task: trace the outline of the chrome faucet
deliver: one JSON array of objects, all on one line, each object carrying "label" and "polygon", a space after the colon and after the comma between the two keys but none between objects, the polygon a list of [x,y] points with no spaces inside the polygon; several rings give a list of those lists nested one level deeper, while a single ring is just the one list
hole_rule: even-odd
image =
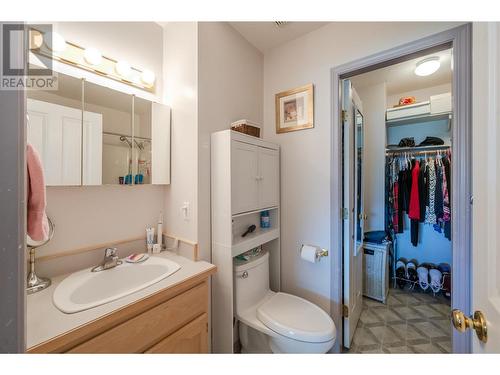
[{"label": "chrome faucet", "polygon": [[117,255],[117,249],[115,248],[106,248],[104,258],[101,264],[92,268],[92,272],[97,272],[105,270],[116,267],[117,266],[122,264],[122,262]]}]

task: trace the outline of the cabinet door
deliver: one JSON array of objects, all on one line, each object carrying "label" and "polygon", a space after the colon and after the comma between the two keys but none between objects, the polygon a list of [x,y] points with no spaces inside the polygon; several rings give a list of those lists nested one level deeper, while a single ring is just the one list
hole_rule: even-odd
[{"label": "cabinet door", "polygon": [[145,352],[149,354],[199,354],[208,353],[208,316],[206,313],[186,325],[171,335],[167,337]]},{"label": "cabinet door", "polygon": [[232,189],[232,214],[255,210],[259,208],[259,175],[258,170],[259,147],[236,141],[232,141],[231,173],[232,177],[231,183]]},{"label": "cabinet door", "polygon": [[265,208],[275,206],[277,206],[279,202],[279,151],[264,148],[260,148],[259,153],[259,208]]}]

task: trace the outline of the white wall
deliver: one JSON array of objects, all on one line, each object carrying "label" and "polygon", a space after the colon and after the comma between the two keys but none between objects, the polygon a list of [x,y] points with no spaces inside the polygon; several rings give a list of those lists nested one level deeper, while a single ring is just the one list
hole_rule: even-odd
[{"label": "white wall", "polygon": [[210,134],[217,131],[228,129],[233,121],[241,119],[248,119],[261,124],[263,115],[263,104],[262,100],[263,84],[263,55],[236,31],[232,26],[224,22],[200,22],[198,28],[199,43],[198,47],[199,59],[199,99],[198,112],[199,118],[198,191],[198,241],[200,248],[200,254],[203,259],[210,259],[211,240],[210,211]]},{"label": "white wall", "polygon": [[356,90],[362,102],[363,109],[364,125],[364,172],[365,200],[364,211],[368,216],[365,225],[365,231],[384,230],[385,224],[385,176],[384,172],[385,162],[386,132],[385,120],[386,100],[386,83],[381,83],[376,85],[366,87]]},{"label": "white wall", "polygon": [[98,49],[105,56],[118,60],[125,60],[132,66],[141,69],[147,69],[153,71],[157,78],[155,85],[157,95],[161,95],[162,91],[162,60],[163,56],[162,39],[162,28],[157,24],[153,22],[59,22],[54,24],[54,30],[61,34],[68,41],[74,42],[84,47],[93,47]]},{"label": "white wall", "polygon": [[[171,127],[171,185],[166,187],[165,212],[165,224],[167,233],[197,242],[198,216],[197,212],[198,192],[197,186],[198,174],[198,26],[196,22],[169,22],[164,25],[164,63],[163,67],[164,77],[164,102],[172,108]],[[184,219],[181,209],[185,201],[189,203],[188,219]]]},{"label": "white wall", "polygon": [[[47,212],[57,227],[52,241],[37,251],[37,255],[45,255],[54,254],[78,248],[96,245],[111,241],[127,239],[145,235],[145,226],[156,223],[160,209],[164,209],[165,186],[101,186],[97,187],[47,187]],[[56,24],[55,28],[65,39],[100,49],[103,54],[115,58],[128,60],[131,65],[151,69],[158,78],[162,76],[163,39],[161,27],[154,23],[122,22],[101,22],[97,23],[65,22]]]},{"label": "white wall", "polygon": [[[457,25],[452,23],[332,23],[266,53],[264,57],[264,135],[266,139],[281,144],[282,270],[282,287],[284,291],[293,293],[313,301],[326,310],[330,311],[330,261],[314,264],[306,263],[298,257],[299,244],[310,243],[330,248],[330,229],[332,225],[330,207],[331,109],[332,101],[330,68],[420,38],[439,32]],[[279,92],[303,85],[308,83],[315,84],[315,129],[276,135],[275,130],[274,95]],[[340,177],[340,171],[333,171],[334,175]],[[331,249],[333,255],[340,249]],[[339,317],[335,317],[337,325]]]}]

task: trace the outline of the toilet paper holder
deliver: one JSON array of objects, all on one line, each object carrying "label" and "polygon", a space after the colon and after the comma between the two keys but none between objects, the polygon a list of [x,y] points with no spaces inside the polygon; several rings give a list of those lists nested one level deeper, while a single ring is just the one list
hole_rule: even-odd
[{"label": "toilet paper holder", "polygon": [[315,245],[306,245],[302,244],[299,251],[299,255],[301,252],[303,247],[306,246],[311,246],[316,248],[316,252],[315,255],[317,260],[319,260],[324,257],[328,257],[329,253],[329,251],[328,250]]}]

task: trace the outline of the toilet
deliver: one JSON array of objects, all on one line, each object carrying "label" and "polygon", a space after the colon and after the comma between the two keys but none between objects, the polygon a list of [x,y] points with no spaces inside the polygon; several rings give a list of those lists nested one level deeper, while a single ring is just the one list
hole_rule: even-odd
[{"label": "toilet", "polygon": [[336,329],[333,321],[329,315],[318,306],[302,298],[290,294],[271,291],[269,287],[269,252],[263,251],[259,255],[252,257],[247,261],[235,260],[234,268],[235,286],[236,315],[239,322],[239,333],[242,353],[326,353],[334,346],[336,335]]}]

